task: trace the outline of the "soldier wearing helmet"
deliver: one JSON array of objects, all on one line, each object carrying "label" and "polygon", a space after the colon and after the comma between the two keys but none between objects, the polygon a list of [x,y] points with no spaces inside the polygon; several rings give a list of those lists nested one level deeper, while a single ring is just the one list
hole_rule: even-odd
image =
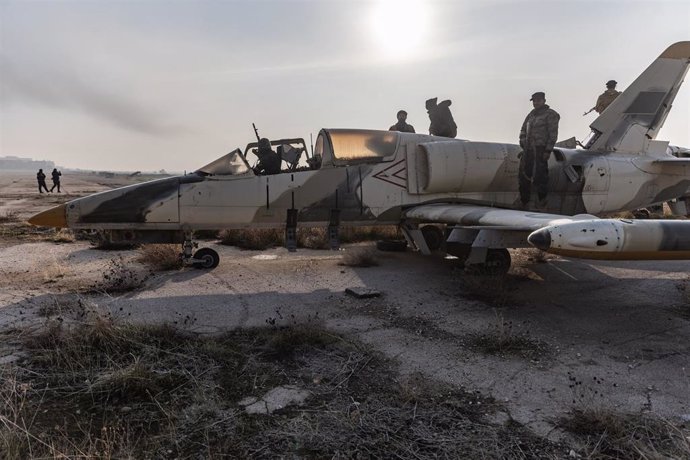
[{"label": "soldier wearing helmet", "polygon": [[266,138],[261,138],[258,142],[258,147],[255,153],[259,160],[254,169],[255,174],[261,174],[268,175],[279,174],[281,170],[281,159],[277,153],[272,150],[270,141]]}]

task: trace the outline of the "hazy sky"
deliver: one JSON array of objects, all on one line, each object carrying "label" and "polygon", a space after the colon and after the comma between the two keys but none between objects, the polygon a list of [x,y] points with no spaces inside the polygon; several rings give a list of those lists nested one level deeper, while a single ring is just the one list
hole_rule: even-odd
[{"label": "hazy sky", "polygon": [[[690,38],[690,1],[441,1],[437,0],[189,1],[0,1],[0,156],[15,155],[55,161],[60,166],[106,170],[193,170],[254,139],[251,123],[255,122],[265,137],[315,137],[321,127],[386,129],[395,122],[397,109],[405,108],[417,132],[429,132],[424,102],[427,98],[451,99],[460,138],[516,143],[522,120],[531,107],[529,96],[536,91],[546,91],[548,103],[561,114],[560,138],[585,138],[595,113],[583,117],[609,79],[616,79],[623,90],[670,44]],[[659,137],[677,145],[690,146],[690,84],[686,82]]]}]

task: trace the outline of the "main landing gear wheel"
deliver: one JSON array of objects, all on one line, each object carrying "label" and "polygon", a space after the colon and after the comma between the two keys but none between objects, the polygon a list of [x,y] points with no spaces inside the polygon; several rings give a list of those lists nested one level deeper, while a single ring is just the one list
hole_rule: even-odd
[{"label": "main landing gear wheel", "polygon": [[432,225],[427,225],[420,228],[421,231],[428,248],[431,251],[436,251],[440,249],[445,239],[444,237],[444,233],[439,227]]},{"label": "main landing gear wheel", "polygon": [[219,255],[215,250],[208,248],[202,248],[195,252],[193,256],[194,261],[192,265],[196,268],[205,269],[210,269],[214,268],[218,266],[220,260]]},{"label": "main landing gear wheel", "polygon": [[487,253],[486,260],[483,264],[474,264],[467,267],[469,272],[474,274],[490,276],[504,276],[508,271],[511,264],[511,257],[509,251],[504,248],[497,248],[493,249],[488,249]]}]

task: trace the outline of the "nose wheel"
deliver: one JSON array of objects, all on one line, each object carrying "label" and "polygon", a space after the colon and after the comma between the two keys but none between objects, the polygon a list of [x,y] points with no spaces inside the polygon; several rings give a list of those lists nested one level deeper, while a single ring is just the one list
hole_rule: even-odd
[{"label": "nose wheel", "polygon": [[198,245],[199,244],[192,240],[192,232],[185,233],[185,238],[182,245],[182,252],[181,256],[185,264],[191,264],[193,267],[201,269],[212,269],[218,266],[220,258],[218,253],[214,250],[210,248],[202,248],[193,252]]},{"label": "nose wheel", "polygon": [[215,250],[208,248],[201,248],[195,252],[192,258],[192,263],[193,267],[201,269],[210,269],[214,268],[218,266],[220,260],[219,255]]}]

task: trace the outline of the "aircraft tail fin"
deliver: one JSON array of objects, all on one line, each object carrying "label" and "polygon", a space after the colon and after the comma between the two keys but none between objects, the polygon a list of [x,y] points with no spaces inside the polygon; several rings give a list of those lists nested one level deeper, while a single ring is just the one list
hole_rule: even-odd
[{"label": "aircraft tail fin", "polygon": [[663,125],[690,65],[690,41],[676,43],[668,47],[627,89],[614,100],[590,126],[592,134],[584,146],[590,150],[638,153],[645,151],[649,140],[653,140]]}]

